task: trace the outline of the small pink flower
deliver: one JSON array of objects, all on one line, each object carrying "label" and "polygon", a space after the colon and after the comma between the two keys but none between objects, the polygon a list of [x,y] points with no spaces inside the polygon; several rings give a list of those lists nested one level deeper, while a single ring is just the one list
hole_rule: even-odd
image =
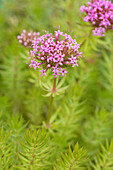
[{"label": "small pink flower", "polygon": [[42,70],[39,71],[42,72],[41,76],[45,75],[46,77],[46,72],[45,74],[46,70],[47,69],[43,70],[43,67]]},{"label": "small pink flower", "polygon": [[94,36],[104,36],[105,30],[105,28],[101,27],[97,28],[97,27],[92,31]]},{"label": "small pink flower", "polygon": [[62,69],[62,67],[60,72],[62,75],[63,76],[67,76],[64,74],[69,73],[65,70],[67,69]]}]

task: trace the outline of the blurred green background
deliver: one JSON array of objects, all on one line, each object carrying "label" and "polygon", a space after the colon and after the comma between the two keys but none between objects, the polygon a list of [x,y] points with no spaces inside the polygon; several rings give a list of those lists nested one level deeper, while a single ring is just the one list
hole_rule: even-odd
[{"label": "blurred green background", "polygon": [[[28,32],[32,30],[38,32],[42,32],[43,29],[52,32],[56,30],[59,25],[60,25],[62,31],[66,32],[73,30],[72,36],[77,35],[77,43],[83,43],[81,51],[83,51],[83,55],[85,55],[85,58],[81,60],[79,68],[70,69],[65,82],[72,87],[80,86],[77,90],[76,95],[81,96],[81,101],[86,101],[85,107],[89,108],[86,113],[91,115],[98,108],[107,108],[109,111],[112,107],[112,70],[106,70],[112,68],[111,64],[110,55],[112,55],[112,40],[111,32],[106,33],[105,38],[93,37],[91,33],[92,29],[89,25],[83,22],[82,15],[79,11],[80,6],[88,1],[64,0],[42,0],[44,1],[36,0],[31,1],[29,0],[17,0],[19,1],[11,0],[2,0],[0,7],[0,74],[0,107],[3,112],[8,110],[8,114],[12,113],[17,114],[17,113],[22,114],[32,122],[37,124],[43,120],[46,116],[48,107],[48,100],[41,95],[42,92],[39,86],[39,80],[46,82],[48,80],[45,78],[41,78],[39,75],[39,70],[34,71],[34,70],[29,68],[26,64],[28,55],[27,53],[28,51],[18,43],[17,37],[25,28]],[[74,97],[73,96],[73,88],[69,88],[70,98]],[[62,100],[65,100],[63,95]],[[65,95],[69,93],[67,91]]]},{"label": "blurred green background", "polygon": [[[0,69],[0,88],[1,110],[8,110],[8,112],[12,112],[22,114],[27,118],[31,120],[33,123],[37,123],[41,122],[41,117],[46,117],[46,111],[48,107],[48,100],[43,98],[41,94],[42,92],[39,86],[38,74],[38,70],[34,71],[33,69],[29,69],[28,65],[25,64],[27,60],[28,55],[27,50],[18,43],[17,37],[25,28],[28,32],[32,30],[38,32],[42,32],[43,29],[48,30],[51,32],[55,31],[60,24],[61,30],[67,32],[69,29],[74,31],[73,36],[77,34],[80,39],[79,43],[82,42],[83,38],[82,36],[85,36],[85,32],[83,31],[81,26],[78,33],[76,22],[80,20],[80,16],[79,9],[80,3],[77,1],[64,1],[42,0],[44,1],[36,0],[32,1],[28,0],[23,1],[23,0],[16,1],[14,0],[5,0],[1,1],[0,12],[0,64],[1,62]],[[36,78],[35,83],[30,78]],[[74,75],[78,76],[79,72]]]},{"label": "blurred green background", "polygon": [[88,0],[37,0],[1,0],[0,3],[0,100],[1,128],[8,121],[12,115],[22,115],[25,122],[29,120],[29,126],[38,126],[42,124],[42,122],[46,120],[49,103],[49,99],[43,96],[44,92],[40,86],[40,81],[46,84],[50,80],[52,80],[52,76],[48,74],[47,77],[40,77],[40,73],[38,69],[36,70],[30,69],[26,64],[28,56],[28,50],[19,44],[17,37],[25,28],[28,31],[41,32],[42,35],[42,29],[54,32],[60,24],[61,31],[67,32],[73,30],[72,37],[76,34],[78,43],[83,43],[81,50],[85,56],[85,58],[80,59],[78,68],[70,68],[64,82],[64,85],[69,85],[69,87],[64,94],[56,98],[54,102],[53,113],[51,120],[53,124],[52,128],[58,132],[57,137],[53,140],[58,144],[56,147],[60,154],[60,151],[65,151],[69,143],[73,144],[79,141],[80,145],[86,147],[90,156],[94,156],[94,154],[98,153],[101,143],[105,144],[107,138],[109,142],[113,136],[113,61],[113,31],[106,32],[105,37],[94,37],[91,32],[92,28],[88,24],[83,22],[82,15],[79,10],[80,6],[88,2]]}]

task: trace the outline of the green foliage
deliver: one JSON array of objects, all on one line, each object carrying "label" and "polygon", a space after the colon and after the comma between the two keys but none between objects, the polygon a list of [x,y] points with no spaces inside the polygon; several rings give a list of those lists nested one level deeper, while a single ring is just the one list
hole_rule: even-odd
[{"label": "green foliage", "polygon": [[25,142],[22,142],[22,148],[24,152],[20,152],[20,153],[19,157],[21,162],[21,166],[18,166],[19,169],[29,169],[27,168],[34,169],[42,169],[47,166],[48,166],[49,162],[48,164],[47,159],[49,158],[50,150],[50,146],[48,146],[48,143],[47,145],[49,138],[48,140],[48,135],[47,135],[45,130],[43,128],[42,132],[41,130],[36,131],[38,130],[34,129],[36,130],[32,129],[34,130],[27,130],[25,134]]},{"label": "green foliage", "polygon": [[112,131],[111,126],[112,122],[110,113],[105,112],[105,110],[101,110],[100,112],[96,112],[94,117],[91,117],[84,125],[84,129],[82,129],[82,131],[81,135],[83,143],[86,144],[86,148],[88,148],[89,154],[93,155],[93,154],[98,152],[99,146],[100,143],[105,142],[105,139],[108,138],[109,138],[113,137],[112,135]]},{"label": "green foliage", "polygon": [[87,151],[85,150],[82,149],[84,148],[79,148],[78,143],[75,145],[73,152],[70,146],[69,147],[69,153],[67,154],[68,153],[64,154],[61,154],[61,157],[57,160],[57,164],[55,168],[53,169],[58,170],[66,170],[64,169],[68,170],[66,169],[72,170],[76,169],[81,170],[83,169],[82,165],[86,160],[85,156]]},{"label": "green foliage", "polygon": [[9,137],[11,132],[5,133],[5,130],[4,132],[3,127],[0,131],[0,168],[3,169],[8,169],[11,165],[11,158],[12,154],[11,149],[12,147],[8,142]]},{"label": "green foliage", "polygon": [[112,139],[110,145],[108,141],[106,141],[106,146],[105,148],[102,144],[101,146],[101,150],[98,154],[94,159],[94,164],[92,161],[91,166],[94,170],[102,170],[100,169],[105,170],[113,170],[113,141]]}]

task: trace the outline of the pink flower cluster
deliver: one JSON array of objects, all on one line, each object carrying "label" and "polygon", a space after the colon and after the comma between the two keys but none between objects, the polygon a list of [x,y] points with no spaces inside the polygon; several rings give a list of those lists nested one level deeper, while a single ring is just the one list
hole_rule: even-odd
[{"label": "pink flower cluster", "polygon": [[82,57],[82,52],[79,52],[80,44],[77,44],[76,40],[74,39],[69,35],[65,33],[65,34],[58,29],[58,31],[55,31],[54,34],[44,31],[44,35],[41,36],[34,41],[32,45],[33,50],[30,50],[31,55],[30,59],[31,59],[30,67],[34,66],[34,69],[38,68],[42,67],[41,68],[40,72],[42,73],[41,76],[45,75],[46,77],[46,71],[49,70],[53,73],[52,74],[54,77],[55,78],[60,75],[65,76],[67,72],[66,69],[67,66],[73,66],[71,67],[78,66],[77,60],[78,61],[78,56]]},{"label": "pink flower cluster", "polygon": [[18,42],[25,46],[28,47],[30,47],[34,40],[36,40],[40,35],[40,33],[39,32],[35,33],[37,32],[31,32],[33,31],[27,32],[26,30],[23,30],[23,31],[20,36],[19,34],[17,37],[18,40],[20,41]]},{"label": "pink flower cluster", "polygon": [[85,22],[89,22],[95,27],[93,31],[93,35],[95,36],[99,35],[100,36],[104,36],[104,34],[107,28],[108,29],[113,29],[113,3],[111,1],[101,0],[91,0],[91,2],[88,2],[88,6],[83,5],[83,6],[80,7],[80,11],[86,13],[86,16],[84,17],[83,18]]}]

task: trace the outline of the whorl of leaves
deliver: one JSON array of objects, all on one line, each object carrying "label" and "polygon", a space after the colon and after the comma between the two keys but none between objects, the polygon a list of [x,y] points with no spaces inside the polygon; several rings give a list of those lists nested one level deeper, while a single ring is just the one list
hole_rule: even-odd
[{"label": "whorl of leaves", "polygon": [[66,169],[72,170],[76,169],[78,170],[82,170],[83,168],[83,164],[86,160],[86,156],[85,158],[87,151],[82,148],[79,148],[78,144],[77,142],[74,148],[74,149],[73,151],[69,145],[69,152],[65,154],[62,154],[61,152],[61,157],[58,159],[57,160],[56,167],[55,165],[54,170],[68,170]]}]

